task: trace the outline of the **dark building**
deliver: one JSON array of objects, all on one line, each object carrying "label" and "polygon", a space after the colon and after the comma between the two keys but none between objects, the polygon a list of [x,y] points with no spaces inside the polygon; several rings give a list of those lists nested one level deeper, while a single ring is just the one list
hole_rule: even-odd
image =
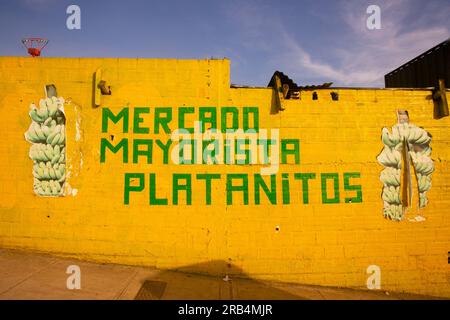
[{"label": "dark building", "polygon": [[431,49],[393,71],[385,75],[385,84],[386,88],[416,88],[439,87],[439,80],[444,80],[445,86],[450,86],[450,38]]}]

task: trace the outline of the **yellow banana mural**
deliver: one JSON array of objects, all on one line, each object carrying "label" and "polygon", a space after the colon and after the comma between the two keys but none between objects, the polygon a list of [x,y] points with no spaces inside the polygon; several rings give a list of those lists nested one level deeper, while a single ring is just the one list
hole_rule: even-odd
[{"label": "yellow banana mural", "polygon": [[25,135],[26,140],[32,144],[30,148],[29,155],[33,162],[34,189],[35,193],[41,196],[58,196],[63,194],[63,188],[66,176],[65,171],[65,130],[64,99],[62,98],[53,97],[51,98],[41,99],[39,103],[39,109],[35,104],[31,104],[29,114],[32,120],[31,124]]},{"label": "yellow banana mural", "polygon": [[[384,203],[383,215],[391,220],[402,221],[406,208],[409,204],[404,199],[410,199],[402,196],[402,165],[406,166],[408,165],[403,163],[402,154],[406,154],[407,160],[411,160],[416,173],[419,196],[419,208],[423,208],[429,203],[426,194],[431,188],[431,177],[434,170],[434,164],[431,158],[431,136],[425,130],[407,122],[403,122],[393,126],[391,132],[386,128],[382,128],[382,141],[384,145],[384,149],[377,158],[378,162],[385,167],[380,176],[380,179],[383,184],[382,198]],[[407,186],[404,190],[408,190]]]}]

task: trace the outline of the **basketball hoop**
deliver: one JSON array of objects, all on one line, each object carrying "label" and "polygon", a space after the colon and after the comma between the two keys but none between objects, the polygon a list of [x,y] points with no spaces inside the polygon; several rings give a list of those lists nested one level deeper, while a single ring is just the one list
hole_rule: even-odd
[{"label": "basketball hoop", "polygon": [[42,49],[47,45],[48,41],[47,39],[41,38],[25,38],[21,40],[23,41],[22,42],[27,49],[27,52],[33,57],[35,57],[40,56]]}]

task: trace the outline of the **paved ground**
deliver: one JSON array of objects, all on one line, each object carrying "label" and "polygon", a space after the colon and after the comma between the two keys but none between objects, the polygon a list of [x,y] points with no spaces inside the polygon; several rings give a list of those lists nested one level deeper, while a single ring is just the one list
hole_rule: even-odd
[{"label": "paved ground", "polygon": [[[150,268],[105,264],[99,264],[69,259],[59,258],[48,255],[0,249],[0,300],[13,299],[187,299],[316,299],[428,299],[423,296],[345,289],[287,284],[247,279],[232,279],[226,282],[222,277],[204,276],[180,272],[164,271]],[[81,270],[81,290],[68,290],[66,283],[69,276],[66,272],[69,265],[78,265]]]}]

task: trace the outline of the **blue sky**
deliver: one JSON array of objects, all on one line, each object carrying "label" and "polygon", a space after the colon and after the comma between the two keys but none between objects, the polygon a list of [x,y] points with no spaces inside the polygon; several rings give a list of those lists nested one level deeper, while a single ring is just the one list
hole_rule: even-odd
[{"label": "blue sky", "polygon": [[[51,40],[42,55],[47,56],[88,57],[202,58],[227,58],[231,59],[231,82],[239,85],[266,86],[273,72],[279,70],[284,72],[300,85],[321,83],[331,81],[336,86],[359,86],[382,87],[384,74],[450,37],[450,0],[383,0],[299,0],[295,1],[233,0],[167,0],[163,1],[141,0],[70,0],[0,0],[0,56],[26,55],[20,39],[27,36],[45,37]],[[81,30],[67,30],[66,25],[66,9],[72,3],[81,7]],[[370,30],[366,29],[367,7],[372,4],[380,5],[382,30]]]}]

